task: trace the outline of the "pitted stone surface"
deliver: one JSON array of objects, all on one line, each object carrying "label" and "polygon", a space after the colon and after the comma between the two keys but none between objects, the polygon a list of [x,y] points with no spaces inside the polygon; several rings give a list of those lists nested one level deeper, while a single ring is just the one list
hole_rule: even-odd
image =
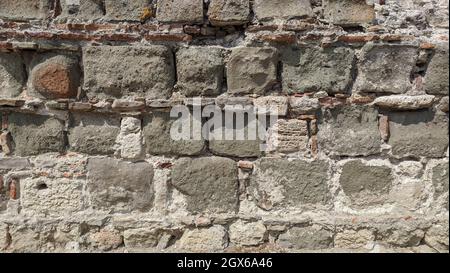
[{"label": "pitted stone surface", "polygon": [[444,95],[449,96],[449,47],[447,42],[443,44],[439,44],[428,66],[425,78],[425,89],[428,94]]},{"label": "pitted stone surface", "polygon": [[168,23],[202,23],[204,14],[203,9],[203,0],[159,0],[158,3],[156,17],[158,21]]},{"label": "pitted stone surface", "polygon": [[375,18],[375,10],[373,4],[369,5],[367,0],[325,0],[322,1],[324,10],[324,16],[326,20],[330,22],[338,25],[347,26],[357,26],[372,23]]},{"label": "pitted stone surface", "polygon": [[23,0],[19,1],[15,0],[2,0],[0,3],[0,19],[5,19],[22,21],[23,20],[42,19],[46,18],[50,10],[51,4],[51,0]]},{"label": "pitted stone surface", "polygon": [[136,0],[132,1],[114,0],[105,0],[104,5],[105,10],[107,19],[115,20],[140,21],[141,17],[144,13],[145,9],[151,8],[152,0]]},{"label": "pitted stone surface", "polygon": [[204,157],[195,159],[183,158],[176,162],[172,172],[171,184],[179,191],[187,197],[187,209],[193,213],[218,212],[231,212],[236,211],[238,203],[238,197],[237,164],[233,160],[219,157]]},{"label": "pitted stone surface", "polygon": [[115,98],[135,95],[153,99],[169,97],[172,91],[174,83],[175,74],[172,52],[166,46],[147,46],[143,47],[123,46],[102,46],[98,47],[87,47],[83,49],[84,81],[84,87],[87,91],[88,97],[109,98]]},{"label": "pitted stone surface", "polygon": [[4,53],[0,52],[0,98],[10,98],[17,97],[22,91],[24,84],[26,75],[23,62],[19,55],[14,53]]},{"label": "pitted stone surface", "polygon": [[238,25],[244,24],[249,21],[250,11],[250,0],[211,0],[209,7],[208,13],[208,17],[211,24],[215,26]]},{"label": "pitted stone surface", "polygon": [[[65,0],[60,1],[61,7],[61,14],[60,16],[64,18],[68,18],[72,19],[73,18],[81,20],[94,20],[102,18],[104,15],[104,6],[103,1],[99,0],[79,0],[77,1]],[[107,1],[110,3],[112,1]]]},{"label": "pitted stone surface", "polygon": [[288,19],[309,17],[313,15],[313,11],[309,0],[256,0],[254,3],[254,8],[255,14],[258,20],[264,21],[274,19]]},{"label": "pitted stone surface", "polygon": [[133,163],[110,158],[89,158],[87,165],[88,176],[87,183],[87,189],[90,193],[92,206],[97,209],[117,212],[144,211],[150,210],[153,206],[154,193],[153,182],[153,168],[148,162],[141,162]]}]

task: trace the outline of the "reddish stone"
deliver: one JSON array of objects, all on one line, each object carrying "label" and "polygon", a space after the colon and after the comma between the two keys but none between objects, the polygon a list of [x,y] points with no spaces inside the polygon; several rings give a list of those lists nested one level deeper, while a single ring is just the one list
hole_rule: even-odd
[{"label": "reddish stone", "polygon": [[384,141],[388,141],[390,136],[389,118],[385,115],[381,115],[379,118],[379,129],[381,137]]}]

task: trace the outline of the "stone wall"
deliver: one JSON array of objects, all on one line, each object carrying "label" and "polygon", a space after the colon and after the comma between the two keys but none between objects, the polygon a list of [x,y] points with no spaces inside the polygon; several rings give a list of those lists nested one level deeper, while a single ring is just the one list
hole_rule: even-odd
[{"label": "stone wall", "polygon": [[[190,251],[277,251],[448,252],[449,153],[448,148],[449,70],[448,57],[448,0],[79,0],[0,0],[0,115],[2,123],[0,163],[0,249],[5,252]],[[278,145],[273,145],[269,136],[266,152],[261,152],[259,142],[248,140],[230,141],[174,140],[170,138],[170,126],[175,122],[168,113],[173,105],[184,104],[192,107],[194,97],[203,97],[204,105],[215,104],[224,109],[233,105],[271,106],[282,115],[275,125]]]}]

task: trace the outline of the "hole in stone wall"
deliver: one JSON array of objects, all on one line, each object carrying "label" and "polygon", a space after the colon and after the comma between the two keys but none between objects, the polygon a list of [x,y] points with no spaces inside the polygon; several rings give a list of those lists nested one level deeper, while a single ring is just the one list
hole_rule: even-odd
[{"label": "hole in stone wall", "polygon": [[43,183],[41,183],[37,185],[37,189],[39,190],[43,190],[48,189],[48,188],[47,184]]}]

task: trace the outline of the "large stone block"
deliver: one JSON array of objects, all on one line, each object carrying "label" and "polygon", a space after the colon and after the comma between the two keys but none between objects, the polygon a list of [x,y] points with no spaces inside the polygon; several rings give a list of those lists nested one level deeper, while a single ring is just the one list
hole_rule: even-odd
[{"label": "large stone block", "polygon": [[250,4],[249,0],[212,0],[210,3],[208,13],[209,20],[213,26],[238,25],[246,24],[249,20],[250,12]]},{"label": "large stone block", "polygon": [[186,24],[202,23],[204,15],[203,8],[203,0],[158,0],[157,12],[156,17],[159,22],[170,23],[188,23]]},{"label": "large stone block", "polygon": [[263,223],[257,222],[247,223],[241,220],[239,220],[229,226],[229,232],[230,242],[237,246],[255,246],[260,244],[264,242],[267,236],[267,230]]},{"label": "large stone block", "polygon": [[77,96],[79,84],[80,86],[81,73],[77,57],[51,54],[44,54],[42,55],[37,55],[31,63],[31,69],[29,81],[29,90],[32,95],[42,98],[52,99],[69,98],[73,98]]},{"label": "large stone block", "polygon": [[13,20],[21,21],[26,20],[42,19],[46,18],[50,10],[51,4],[51,0],[2,0],[0,3],[0,19]]},{"label": "large stone block", "polygon": [[444,157],[449,143],[448,128],[448,116],[437,114],[436,115],[430,111],[418,111],[416,112],[405,112],[391,113],[389,116],[390,138],[388,143],[392,146],[392,154],[397,157]]},{"label": "large stone block", "polygon": [[372,23],[375,18],[375,10],[373,4],[367,4],[367,0],[322,0],[324,11],[324,16],[326,20],[333,24],[344,26],[358,26]]},{"label": "large stone block", "polygon": [[314,161],[310,162],[302,160],[293,160],[277,158],[262,158],[256,164],[254,174],[251,179],[250,192],[256,200],[259,207],[268,210],[274,207],[297,207],[316,205],[325,205],[329,199],[330,196],[327,183],[328,179],[328,164],[323,161]]},{"label": "large stone block", "polygon": [[200,96],[215,96],[221,94],[224,74],[224,64],[222,54],[222,50],[218,48],[208,47],[192,47],[180,49],[176,54],[177,68],[177,89],[187,97]]},{"label": "large stone block", "polygon": [[400,94],[405,92],[412,88],[411,77],[413,71],[415,67],[417,56],[417,48],[409,45],[387,44],[378,45],[372,44],[366,44],[362,50],[359,66],[357,79],[355,83],[354,90],[361,93],[391,93]]},{"label": "large stone block", "polygon": [[106,18],[111,20],[115,20],[120,21],[118,20],[135,21],[139,21],[143,15],[145,10],[151,7],[152,0],[135,0],[131,1],[123,0],[105,0],[105,4]]},{"label": "large stone block", "polygon": [[277,242],[280,246],[285,248],[302,249],[307,249],[311,250],[324,249],[328,248],[332,245],[333,239],[333,233],[329,231],[318,226],[312,226],[310,227],[294,227],[290,229],[285,233],[281,234],[278,239]]},{"label": "large stone block", "polygon": [[254,4],[253,9],[258,20],[263,21],[274,19],[288,19],[310,17],[313,15],[311,4],[309,0],[256,0]]},{"label": "large stone block", "polygon": [[237,163],[230,159],[218,157],[204,157],[195,159],[183,158],[177,161],[173,168],[171,178],[171,184],[179,191],[184,194],[187,202],[187,209],[193,213],[202,213],[206,212],[217,213],[227,213],[236,212],[238,203],[238,174]]},{"label": "large stone block", "polygon": [[206,229],[194,229],[185,231],[180,239],[175,246],[179,251],[198,252],[210,252],[223,251],[224,248],[227,247],[228,241],[228,237],[225,228],[221,226],[216,225]]},{"label": "large stone block", "polygon": [[102,0],[60,0],[61,8],[61,17],[66,18],[84,20],[94,20],[102,18],[104,15],[104,4]]},{"label": "large stone block", "polygon": [[84,202],[82,193],[84,184],[82,180],[78,180],[62,178],[56,179],[49,179],[41,177],[39,178],[27,178],[20,181],[21,191],[21,205],[24,213],[43,214],[56,216],[65,215],[77,212],[83,209]]},{"label": "large stone block", "polygon": [[171,94],[174,84],[175,74],[173,55],[170,49],[164,46],[152,45],[154,46],[141,46],[137,47],[129,46],[109,46],[87,47],[83,49],[84,79],[84,88],[88,97],[109,98],[117,98],[135,96],[145,97],[154,99],[163,98],[168,98]]},{"label": "large stone block", "polygon": [[447,42],[438,46],[428,66],[425,78],[425,88],[426,92],[430,94],[443,95],[449,95],[449,46]]},{"label": "large stone block", "polygon": [[56,118],[31,114],[15,113],[11,113],[8,118],[9,123],[8,128],[12,135],[15,146],[14,150],[16,155],[24,156],[35,155],[50,152],[63,152],[65,145],[65,139],[63,131],[64,127],[64,123]]},{"label": "large stone block", "polygon": [[381,138],[378,129],[378,113],[374,108],[362,106],[342,106],[337,108],[325,110],[319,124],[318,140],[319,148],[328,154],[343,156],[365,156],[380,153],[381,145]]},{"label": "large stone block", "polygon": [[142,162],[132,163],[111,158],[90,158],[87,163],[88,179],[88,184],[87,188],[90,194],[91,200],[91,204],[94,209],[101,209],[115,212],[146,211],[152,208],[154,196],[153,179],[154,169],[148,162]]},{"label": "large stone block", "polygon": [[283,91],[288,94],[299,93],[324,91],[331,93],[347,93],[352,80],[352,76],[353,64],[355,60],[355,55],[353,50],[345,47],[340,47],[332,48],[294,48],[287,50],[283,53],[283,69],[282,73],[283,81]]},{"label": "large stone block", "polygon": [[120,118],[116,116],[109,116],[100,114],[86,113],[72,113],[71,116],[68,136],[69,148],[72,151],[93,155],[108,155],[114,153],[114,147],[116,139],[120,131]]},{"label": "large stone block", "polygon": [[262,95],[267,90],[271,89],[277,80],[277,70],[278,56],[277,51],[273,48],[240,47],[233,50],[227,66],[228,92],[234,94],[249,94],[253,93]]},{"label": "large stone block", "polygon": [[0,98],[12,98],[18,96],[22,91],[24,84],[26,76],[24,64],[20,55],[13,53],[0,53]]},{"label": "large stone block", "polygon": [[178,128],[191,124],[190,132],[194,134],[193,126],[195,121],[201,126],[200,122],[193,118],[193,116],[180,118],[171,118],[169,113],[163,112],[154,112],[152,116],[147,116],[144,118],[143,133],[147,153],[154,155],[199,155],[204,149],[205,145],[205,141],[200,138],[197,140],[192,138],[187,140],[181,139],[173,139],[171,135],[171,130],[177,130],[174,128]]},{"label": "large stone block", "polygon": [[352,206],[361,207],[376,205],[382,205],[387,199],[387,197],[392,187],[393,179],[392,170],[386,166],[378,166],[366,164],[359,160],[355,160],[347,162],[343,166],[341,175],[339,181],[344,193],[349,197],[352,203]]}]

